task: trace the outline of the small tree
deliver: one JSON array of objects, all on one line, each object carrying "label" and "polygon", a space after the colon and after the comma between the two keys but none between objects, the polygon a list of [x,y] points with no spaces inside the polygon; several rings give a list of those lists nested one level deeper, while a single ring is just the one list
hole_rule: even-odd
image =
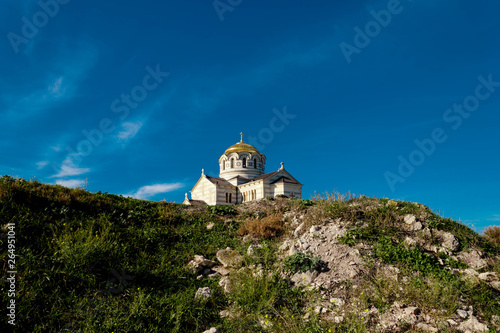
[{"label": "small tree", "polygon": [[498,246],[500,246],[500,227],[496,226],[489,226],[484,230],[483,235],[487,238],[493,243]]}]

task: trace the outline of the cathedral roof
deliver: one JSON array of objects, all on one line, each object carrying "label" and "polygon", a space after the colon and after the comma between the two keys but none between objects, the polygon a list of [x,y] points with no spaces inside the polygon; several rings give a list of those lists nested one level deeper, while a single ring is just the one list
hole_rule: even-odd
[{"label": "cathedral roof", "polygon": [[260,153],[256,148],[251,145],[244,142],[243,141],[243,133],[239,133],[241,134],[241,141],[233,145],[227,149],[226,150],[224,154],[244,152],[257,153],[261,154]]},{"label": "cathedral roof", "polygon": [[207,179],[214,184],[217,184],[229,186],[234,186],[226,180],[222,178],[209,176],[206,176]]}]

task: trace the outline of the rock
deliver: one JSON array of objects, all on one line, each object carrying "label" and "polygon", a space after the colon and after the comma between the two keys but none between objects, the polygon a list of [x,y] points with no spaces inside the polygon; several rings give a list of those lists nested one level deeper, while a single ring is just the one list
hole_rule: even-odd
[{"label": "rock", "polygon": [[298,248],[294,246],[291,246],[288,252],[288,256],[292,256],[297,253],[300,252]]},{"label": "rock", "polygon": [[473,269],[479,270],[487,266],[488,265],[486,260],[482,259],[483,255],[481,251],[473,250],[469,252],[461,252],[457,255],[457,259],[461,260],[463,262]]},{"label": "rock", "polygon": [[211,328],[210,329],[203,332],[204,333],[217,333],[219,332],[217,328],[213,327]]},{"label": "rock", "polygon": [[311,284],[316,278],[319,274],[316,270],[312,269],[305,272],[300,272],[296,273],[291,277],[291,281],[294,282],[295,286],[307,286]]},{"label": "rock", "polygon": [[195,255],[193,261],[194,261],[200,264],[201,266],[210,268],[216,265],[217,263],[214,261],[206,259],[204,256],[199,255]]},{"label": "rock", "polygon": [[339,307],[341,307],[345,305],[345,301],[343,299],[339,298],[332,298],[330,299],[330,303],[331,303],[336,306]]},{"label": "rock", "polygon": [[206,228],[208,229],[206,230],[210,230],[216,225],[212,222],[208,224]]},{"label": "rock", "polygon": [[228,310],[223,310],[219,312],[219,316],[222,318],[230,317],[231,316],[231,312]]},{"label": "rock", "polygon": [[406,216],[405,214],[404,221],[405,223],[411,225],[416,222],[416,218],[415,216],[411,214],[407,214]]},{"label": "rock", "polygon": [[254,255],[256,254],[258,249],[262,248],[262,245],[258,244],[259,245],[250,245],[247,250],[247,254],[250,255]]},{"label": "rock", "polygon": [[490,286],[495,289],[499,291],[500,291],[500,281],[492,281],[491,283],[490,281]]},{"label": "rock", "polygon": [[458,326],[458,330],[465,332],[478,333],[483,332],[487,332],[489,328],[485,325],[481,323],[474,316],[470,316],[472,317],[467,321],[463,322]]},{"label": "rock", "polygon": [[408,307],[404,309],[404,312],[409,315],[416,315],[420,314],[420,309],[417,307]]},{"label": "rock", "polygon": [[298,237],[304,232],[305,228],[305,223],[303,222],[295,229],[294,233],[294,237]]},{"label": "rock", "polygon": [[319,231],[320,229],[321,231],[321,227],[319,226],[312,226],[310,229],[310,233],[314,234],[314,233]]},{"label": "rock", "polygon": [[206,299],[210,297],[212,292],[210,288],[208,287],[202,287],[204,288],[199,288],[196,292],[195,296],[196,300],[198,298],[204,298]]},{"label": "rock", "polygon": [[410,249],[412,249],[416,247],[417,242],[413,239],[410,237],[406,237],[404,241],[405,248]]},{"label": "rock", "polygon": [[217,266],[219,267],[214,267],[212,270],[220,274],[220,275],[225,276],[229,275],[230,271],[231,270],[227,268],[222,266]]},{"label": "rock", "polygon": [[441,237],[442,241],[442,245],[446,248],[454,252],[458,251],[460,248],[460,243],[459,239],[452,234],[450,233],[444,232]]},{"label": "rock", "polygon": [[282,251],[286,251],[290,246],[292,242],[289,240],[287,240],[283,242],[281,246],[280,244],[279,250]]},{"label": "rock", "polygon": [[436,333],[440,331],[436,328],[425,323],[418,323],[416,326],[416,327],[424,332],[431,332]]},{"label": "rock", "polygon": [[247,243],[252,241],[252,236],[250,235],[245,235],[242,239],[243,243]]},{"label": "rock", "polygon": [[335,316],[333,319],[334,322],[338,324],[342,323],[344,321],[344,317],[342,316]]},{"label": "rock", "polygon": [[465,319],[468,317],[468,313],[466,311],[459,309],[457,310],[457,314],[458,314],[460,318]]},{"label": "rock", "polygon": [[231,267],[233,268],[237,266],[242,260],[242,258],[237,251],[233,250],[230,248],[225,248],[227,249],[217,251],[216,256],[219,261],[225,266],[223,267]]},{"label": "rock", "polygon": [[222,288],[225,293],[231,293],[232,289],[231,290],[231,285],[229,277],[225,276],[221,278],[218,284]]},{"label": "rock", "polygon": [[458,325],[459,324],[455,321],[451,319],[448,319],[447,322],[449,326],[453,327]]},{"label": "rock", "polygon": [[412,230],[417,231],[421,230],[423,227],[422,223],[421,222],[417,222],[413,224]]},{"label": "rock", "polygon": [[499,279],[500,279],[498,274],[494,272],[485,272],[487,273],[482,273],[478,275],[479,279],[484,281],[487,282],[499,281]]}]

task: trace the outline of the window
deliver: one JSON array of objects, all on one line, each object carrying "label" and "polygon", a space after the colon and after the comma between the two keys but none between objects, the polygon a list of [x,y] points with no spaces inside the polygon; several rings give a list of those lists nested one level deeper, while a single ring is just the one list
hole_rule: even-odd
[{"label": "window", "polygon": [[225,159],[222,163],[222,170],[225,170]]},{"label": "window", "polygon": [[231,163],[231,168],[234,168],[234,160],[235,159],[231,158],[231,162],[230,165]]},{"label": "window", "polygon": [[246,160],[247,162],[246,158],[243,158],[243,168],[246,168]]},{"label": "window", "polygon": [[232,197],[231,199],[232,193],[229,193],[229,203],[232,203]]},{"label": "window", "polygon": [[254,168],[257,168],[257,161],[258,160],[254,159]]},{"label": "window", "polygon": [[227,192],[225,193],[226,199],[226,203],[228,203],[228,193]]}]

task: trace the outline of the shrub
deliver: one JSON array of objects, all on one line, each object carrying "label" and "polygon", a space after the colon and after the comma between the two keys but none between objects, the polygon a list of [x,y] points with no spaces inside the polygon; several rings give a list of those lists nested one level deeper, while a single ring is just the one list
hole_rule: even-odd
[{"label": "shrub", "polygon": [[284,261],[285,266],[284,269],[289,272],[293,274],[300,272],[305,272],[311,269],[319,269],[323,264],[320,256],[313,257],[310,252],[306,254],[299,252],[291,256],[286,258]]},{"label": "shrub", "polygon": [[484,230],[483,235],[487,238],[493,243],[498,246],[500,246],[500,227],[496,226],[489,226]]},{"label": "shrub", "polygon": [[284,229],[284,224],[282,214],[276,213],[260,219],[253,219],[245,221],[244,223],[240,225],[239,232],[240,235],[246,235],[246,234],[261,238],[269,239],[281,235]]}]

